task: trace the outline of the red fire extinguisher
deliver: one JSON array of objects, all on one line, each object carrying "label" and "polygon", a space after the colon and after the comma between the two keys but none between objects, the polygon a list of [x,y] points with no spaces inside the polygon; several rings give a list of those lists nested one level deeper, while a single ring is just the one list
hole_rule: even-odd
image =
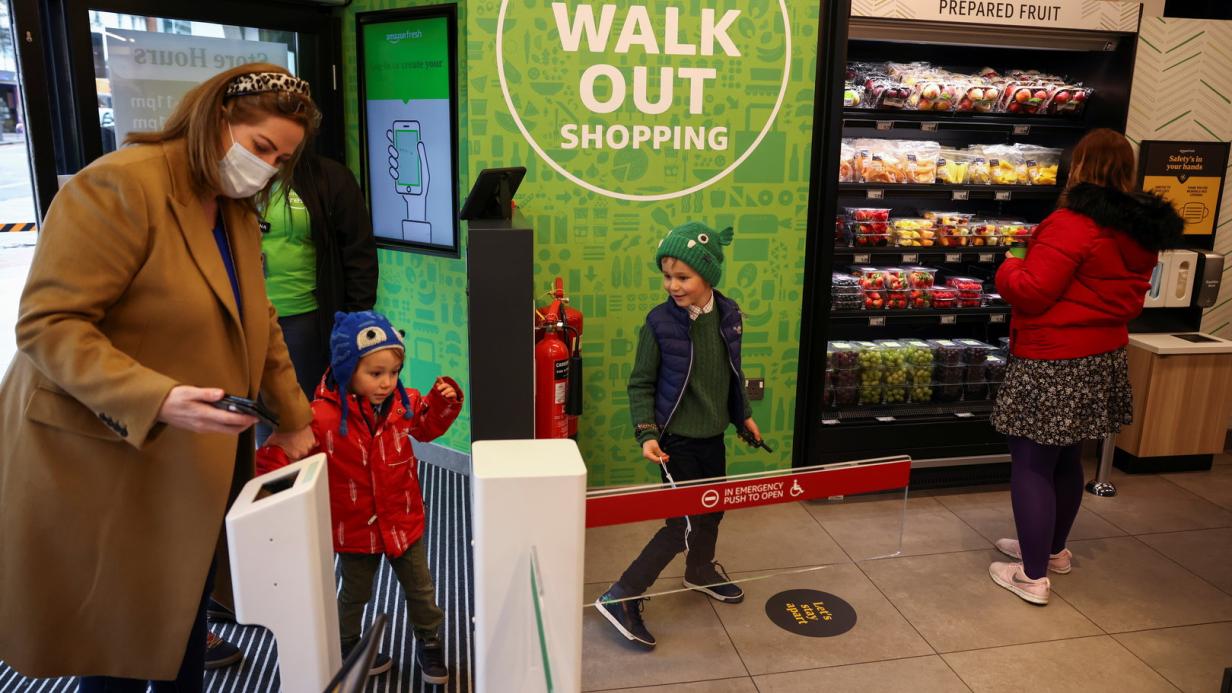
[{"label": "red fire extinguisher", "polygon": [[582,312],[567,305],[570,300],[564,294],[562,278],[556,277],[554,290],[548,293],[554,299],[547,308],[536,311],[536,438],[576,438],[582,402],[581,377],[581,336],[583,321]]}]

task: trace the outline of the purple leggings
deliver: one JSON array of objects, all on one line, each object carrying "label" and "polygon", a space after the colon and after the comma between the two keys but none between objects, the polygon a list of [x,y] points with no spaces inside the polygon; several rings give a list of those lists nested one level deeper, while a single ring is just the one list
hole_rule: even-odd
[{"label": "purple leggings", "polygon": [[1066,446],[1043,445],[1024,437],[1010,436],[1008,442],[1012,460],[1011,477],[1011,499],[1025,574],[1032,579],[1045,577],[1050,553],[1060,553],[1066,546],[1068,535],[1078,512],[1083,495],[1084,473],[1081,462],[1081,442]]}]

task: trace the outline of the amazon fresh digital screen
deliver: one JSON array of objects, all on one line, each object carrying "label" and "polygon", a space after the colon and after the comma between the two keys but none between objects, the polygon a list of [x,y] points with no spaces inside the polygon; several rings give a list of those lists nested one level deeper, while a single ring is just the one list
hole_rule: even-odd
[{"label": "amazon fresh digital screen", "polygon": [[361,58],[361,87],[365,183],[375,234],[380,244],[457,254],[455,92],[454,17],[435,10],[438,16],[405,16],[409,14],[424,15],[424,11],[393,11],[360,14],[358,46]]}]

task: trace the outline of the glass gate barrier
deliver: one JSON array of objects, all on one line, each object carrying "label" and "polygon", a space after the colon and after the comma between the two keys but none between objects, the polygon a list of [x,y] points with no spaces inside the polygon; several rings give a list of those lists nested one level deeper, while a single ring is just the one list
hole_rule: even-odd
[{"label": "glass gate barrier", "polygon": [[[668,575],[682,564],[692,572],[690,585],[642,592],[603,601],[623,601],[766,579],[776,575],[818,571],[830,563],[872,560],[900,555],[905,530],[910,458],[891,457],[770,472],[675,482],[665,469],[665,483],[588,490],[586,580],[611,575],[614,582],[624,574],[635,588],[665,570]],[[863,508],[844,516],[863,515],[858,540],[841,547],[825,530],[826,517],[846,531],[848,522],[828,509],[845,505]],[[619,576],[615,567],[623,560],[630,568]],[[740,574],[725,576],[720,568]]]}]

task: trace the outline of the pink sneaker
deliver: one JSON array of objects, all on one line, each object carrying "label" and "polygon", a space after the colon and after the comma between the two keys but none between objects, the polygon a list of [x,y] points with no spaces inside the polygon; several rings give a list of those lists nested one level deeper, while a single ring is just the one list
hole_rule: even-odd
[{"label": "pink sneaker", "polygon": [[1027,577],[1023,571],[1022,563],[993,562],[989,568],[989,573],[994,582],[1014,593],[1027,602],[1039,605],[1046,605],[1050,597],[1050,580],[1046,577],[1034,580]]},{"label": "pink sneaker", "polygon": [[[1049,571],[1060,574],[1068,574],[1072,569],[1072,552],[1067,548],[1056,554],[1050,554],[1048,566]],[[994,543],[997,550],[1010,557],[1021,561],[1021,554],[1019,541],[1015,539],[1001,538]]]}]

